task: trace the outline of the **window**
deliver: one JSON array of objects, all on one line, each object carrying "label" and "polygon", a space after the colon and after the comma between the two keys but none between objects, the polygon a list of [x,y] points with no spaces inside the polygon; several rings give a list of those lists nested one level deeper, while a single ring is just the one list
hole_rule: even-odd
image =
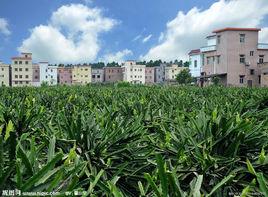
[{"label": "window", "polygon": [[250,51],[250,56],[254,56],[254,51]]},{"label": "window", "polygon": [[217,64],[220,64],[220,56],[221,55],[217,56]]},{"label": "window", "polygon": [[92,78],[95,79],[95,75],[92,75]]},{"label": "window", "polygon": [[87,67],[85,70],[86,71],[88,71]]},{"label": "window", "polygon": [[28,79],[30,77],[28,75],[24,75],[26,76],[24,77]]},{"label": "window", "polygon": [[89,77],[87,76],[89,75],[85,75],[85,78]]},{"label": "window", "polygon": [[46,76],[46,80],[48,78],[47,74]]},{"label": "window", "polygon": [[240,43],[245,43],[245,34],[240,34]]},{"label": "window", "polygon": [[18,75],[15,75],[16,80],[18,77]]},{"label": "window", "polygon": [[147,76],[144,77],[147,79]]},{"label": "window", "polygon": [[22,81],[19,81],[20,84],[22,84]]},{"label": "window", "polygon": [[239,78],[240,76],[240,81],[239,79],[240,84],[243,84],[244,82],[244,75],[240,75]]},{"label": "window", "polygon": [[15,84],[18,84],[18,81],[15,81]]},{"label": "window", "polygon": [[261,75],[258,75],[258,83],[261,84]]},{"label": "window", "polygon": [[30,69],[26,68],[25,67],[25,71],[28,71]]},{"label": "window", "polygon": [[210,64],[210,57],[207,57],[207,65]]},{"label": "window", "polygon": [[28,64],[28,61],[25,61],[25,64]]},{"label": "window", "polygon": [[49,71],[47,70],[46,68],[45,72]]},{"label": "window", "polygon": [[38,76],[35,76],[35,79],[38,79]]},{"label": "window", "polygon": [[22,71],[22,68],[19,68],[19,71]]},{"label": "window", "polygon": [[29,81],[26,81],[26,84],[29,84]]},{"label": "window", "polygon": [[19,64],[22,64],[22,61],[19,61]]},{"label": "window", "polygon": [[133,70],[131,67],[130,71],[132,72]]},{"label": "window", "polygon": [[194,66],[196,69],[197,65],[197,60],[195,60],[194,62]]},{"label": "window", "polygon": [[245,63],[245,55],[240,55],[240,63]]},{"label": "window", "polygon": [[18,71],[18,68],[15,68],[15,71]]},{"label": "window", "polygon": [[19,78],[22,78],[22,75],[19,75]]},{"label": "window", "polygon": [[250,69],[250,75],[254,75],[254,69]]},{"label": "window", "polygon": [[221,36],[219,34],[217,37],[217,44],[220,44],[220,40]]},{"label": "window", "polygon": [[16,61],[13,63],[18,64],[18,62]]},{"label": "window", "polygon": [[264,55],[259,55],[259,63],[263,63],[264,61]]},{"label": "window", "polygon": [[97,78],[100,78],[100,75],[97,75]]}]

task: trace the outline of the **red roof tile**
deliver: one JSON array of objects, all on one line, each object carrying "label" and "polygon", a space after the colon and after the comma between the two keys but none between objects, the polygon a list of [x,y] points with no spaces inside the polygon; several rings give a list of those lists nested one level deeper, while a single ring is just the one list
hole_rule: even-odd
[{"label": "red roof tile", "polygon": [[195,50],[191,50],[188,54],[190,55],[195,54],[199,54],[200,53],[200,49],[193,49]]}]

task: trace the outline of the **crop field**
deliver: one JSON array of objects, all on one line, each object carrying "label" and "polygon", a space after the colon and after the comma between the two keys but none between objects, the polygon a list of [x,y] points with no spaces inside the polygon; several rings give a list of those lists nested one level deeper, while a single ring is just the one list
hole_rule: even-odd
[{"label": "crop field", "polygon": [[204,88],[190,87],[165,87],[155,86],[151,87],[135,86],[126,87],[114,86],[76,86],[68,87],[60,87],[22,88],[0,88],[0,191],[17,189],[23,192],[58,192],[62,196],[78,194],[85,196],[156,196],[160,197],[173,196],[197,197],[202,196],[268,196],[268,89],[227,88],[215,87]]}]

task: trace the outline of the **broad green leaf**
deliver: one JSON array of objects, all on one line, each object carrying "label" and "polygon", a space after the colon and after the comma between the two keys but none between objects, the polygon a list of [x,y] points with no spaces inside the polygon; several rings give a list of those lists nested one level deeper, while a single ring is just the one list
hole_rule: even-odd
[{"label": "broad green leaf", "polygon": [[268,184],[263,175],[263,173],[257,173],[256,177],[257,175],[257,179],[260,187],[261,192],[266,196],[268,196]]},{"label": "broad green leaf", "polygon": [[256,176],[256,174],[255,170],[252,165],[250,161],[247,159],[246,161],[248,170],[251,174]]},{"label": "broad green leaf", "polygon": [[32,187],[33,189],[34,184],[38,181],[43,178],[43,176],[47,174],[49,171],[53,169],[55,164],[63,158],[63,153],[60,153],[56,154],[54,158],[49,162],[39,171],[34,175],[25,183],[24,183],[22,187],[22,191],[27,191],[31,189]]},{"label": "broad green leaf", "polygon": [[102,175],[103,175],[104,171],[103,168],[97,175],[95,178],[95,180],[91,183],[90,184],[89,189],[89,193],[92,193],[94,188]]},{"label": "broad green leaf", "polygon": [[193,195],[195,197],[200,197],[201,195],[200,191],[203,179],[203,175],[198,175],[198,177],[194,188]]},{"label": "broad green leaf", "polygon": [[55,147],[56,139],[54,135],[50,140],[49,142],[48,155],[48,162],[52,160],[51,159],[54,157],[55,151]]},{"label": "broad green leaf", "polygon": [[154,182],[151,176],[149,175],[151,174],[145,173],[145,175],[144,175],[146,179],[152,188],[155,193],[158,197],[162,197],[162,196],[158,188]]},{"label": "broad green leaf", "polygon": [[167,175],[166,173],[164,161],[161,155],[159,154],[157,155],[156,156],[157,166],[159,175],[160,183],[161,183],[162,195],[165,197],[167,196],[168,192]]},{"label": "broad green leaf", "polygon": [[14,131],[14,127],[12,122],[10,119],[6,128],[6,131],[4,139],[6,141],[10,136],[10,132],[13,132]]}]

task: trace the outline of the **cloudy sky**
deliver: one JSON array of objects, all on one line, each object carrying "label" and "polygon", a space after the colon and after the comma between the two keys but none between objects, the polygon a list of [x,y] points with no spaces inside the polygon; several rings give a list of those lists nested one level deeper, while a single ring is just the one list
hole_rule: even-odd
[{"label": "cloudy sky", "polygon": [[227,27],[259,27],[263,29],[260,33],[260,42],[268,42],[268,0],[171,0],[24,0],[0,0],[0,59],[9,64],[11,56],[16,56],[21,52],[32,52],[34,61],[48,61],[52,63],[78,63],[102,61],[122,61],[128,59],[144,60],[157,59],[169,60],[180,59],[186,60],[188,51],[205,45],[205,37],[215,29]]}]

